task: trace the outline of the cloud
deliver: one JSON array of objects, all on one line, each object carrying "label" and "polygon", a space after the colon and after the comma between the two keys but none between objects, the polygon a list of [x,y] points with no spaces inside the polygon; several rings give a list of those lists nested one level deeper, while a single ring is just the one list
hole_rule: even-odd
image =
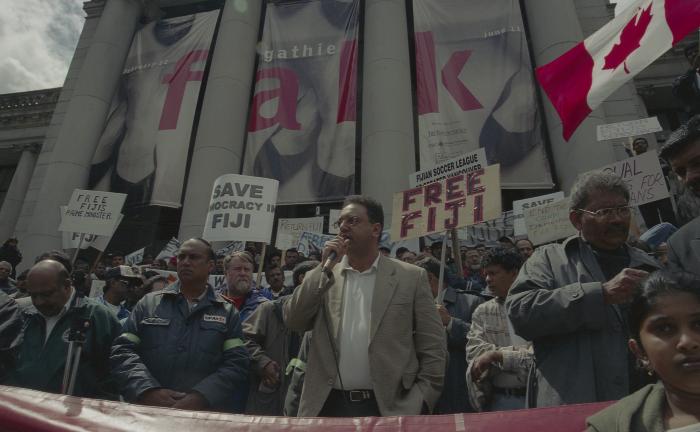
[{"label": "cloud", "polygon": [[0,41],[0,94],[27,91],[62,86],[79,37],[84,23],[83,0],[0,0]]}]

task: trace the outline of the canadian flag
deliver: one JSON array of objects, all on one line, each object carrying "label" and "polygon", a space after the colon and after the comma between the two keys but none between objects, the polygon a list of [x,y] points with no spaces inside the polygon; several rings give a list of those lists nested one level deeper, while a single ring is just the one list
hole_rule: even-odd
[{"label": "canadian flag", "polygon": [[700,27],[700,0],[636,0],[611,21],[585,40],[553,61],[536,69],[537,78],[562,120],[564,140],[568,141],[576,129],[585,118],[619,87],[632,78],[692,31]]}]

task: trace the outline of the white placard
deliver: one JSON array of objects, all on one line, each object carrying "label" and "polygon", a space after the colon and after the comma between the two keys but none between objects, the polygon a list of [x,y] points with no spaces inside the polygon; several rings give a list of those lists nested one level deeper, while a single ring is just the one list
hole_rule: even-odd
[{"label": "white placard", "polygon": [[557,192],[536,197],[513,201],[513,211],[514,221],[513,223],[514,235],[519,236],[528,234],[527,232],[523,213],[525,209],[553,203],[564,199],[564,193],[560,191],[561,192]]},{"label": "white placard", "polygon": [[145,251],[145,247],[144,247],[127,255],[124,257],[126,265],[132,266],[140,264],[143,260],[144,255]]},{"label": "white placard", "polygon": [[167,260],[172,257],[175,256],[180,246],[180,243],[178,239],[174,237],[172,237],[163,249],[158,254],[155,259],[160,260],[162,259]]},{"label": "white placard", "polygon": [[548,204],[532,207],[524,210],[524,218],[529,240],[535,245],[539,245],[566,238],[577,233],[576,229],[571,223],[569,219],[569,200],[565,199]]},{"label": "white placard", "polygon": [[273,226],[279,181],[273,179],[233,174],[227,174],[218,178],[214,183],[205,225],[203,237],[210,241],[253,241],[266,243],[270,242]]},{"label": "white placard", "polygon": [[323,233],[324,216],[317,217],[301,218],[280,218],[278,222],[275,246],[279,249],[284,250],[297,247],[302,232]]},{"label": "white placard", "polygon": [[328,233],[333,234],[339,234],[339,228],[335,227],[334,224],[338,221],[340,217],[341,209],[331,209],[329,213]]},{"label": "white placard", "polygon": [[600,141],[630,137],[659,132],[663,130],[659,122],[657,117],[651,117],[648,118],[602,125],[597,125],[597,140]]},{"label": "white placard", "polygon": [[[113,233],[109,236],[103,236],[91,234],[87,234],[83,235],[83,242],[80,241],[81,233],[62,232],[62,249],[74,249],[80,247],[80,249],[86,249],[92,247],[100,251],[105,251],[113,235]],[[123,218],[123,214],[120,214],[118,218],[117,223],[114,227],[115,231]],[[60,206],[60,217],[62,218],[65,212],[66,206]]]},{"label": "white placard", "polygon": [[598,171],[602,171],[618,175],[626,182],[630,191],[630,206],[637,206],[648,203],[667,198],[669,197],[669,193],[663,173],[657,156],[655,152],[648,152],[637,156],[619,161],[615,163],[602,168]]},{"label": "white placard", "polygon": [[75,189],[62,216],[59,231],[101,235],[102,236],[111,236],[120,220],[119,216],[126,198],[126,194],[118,193]]},{"label": "white placard", "polygon": [[412,188],[443,180],[450,177],[460,174],[467,174],[485,168],[488,164],[484,147],[439,164],[433,167],[416,172],[409,175],[409,186]]},{"label": "white placard", "polygon": [[335,235],[317,234],[318,233],[303,232],[300,237],[299,244],[297,245],[297,249],[299,253],[307,257],[308,257],[310,253],[315,251],[321,253],[326,242],[331,240],[335,238]]}]

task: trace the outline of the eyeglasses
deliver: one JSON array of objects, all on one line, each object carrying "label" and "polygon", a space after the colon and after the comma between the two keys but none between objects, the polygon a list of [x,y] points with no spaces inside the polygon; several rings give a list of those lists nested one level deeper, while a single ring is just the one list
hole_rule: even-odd
[{"label": "eyeglasses", "polygon": [[619,217],[629,217],[631,214],[631,206],[621,206],[619,207],[604,208],[596,211],[591,211],[583,209],[574,209],[577,211],[587,213],[598,219],[602,219],[609,218],[615,215]]},{"label": "eyeglasses", "polygon": [[357,225],[361,222],[361,218],[357,216],[349,216],[351,217],[344,218],[342,217],[337,220],[333,225],[334,228],[339,229],[341,225],[346,224],[351,227]]}]

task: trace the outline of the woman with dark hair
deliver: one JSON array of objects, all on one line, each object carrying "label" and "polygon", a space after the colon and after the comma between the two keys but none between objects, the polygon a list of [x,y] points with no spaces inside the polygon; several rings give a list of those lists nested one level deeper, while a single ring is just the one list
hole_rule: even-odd
[{"label": "woman with dark hair", "polygon": [[630,338],[629,346],[643,368],[651,375],[656,375],[659,380],[622,399],[613,405],[587,419],[588,431],[612,432],[616,431],[681,432],[700,431],[700,279],[688,273],[673,274],[665,272],[657,272],[650,276],[632,302],[629,317]]}]

